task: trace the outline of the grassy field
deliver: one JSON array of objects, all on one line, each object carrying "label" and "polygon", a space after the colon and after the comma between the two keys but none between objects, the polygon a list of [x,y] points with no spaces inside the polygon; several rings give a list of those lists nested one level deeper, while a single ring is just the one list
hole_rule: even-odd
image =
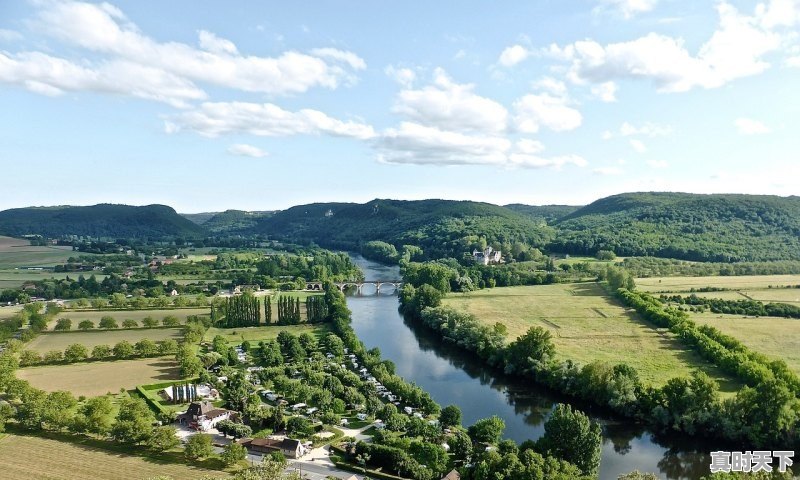
[{"label": "grassy field", "polygon": [[67,365],[33,367],[17,370],[17,377],[29,381],[32,386],[48,391],[66,390],[72,392],[76,396],[84,395],[90,397],[118,391],[122,388],[131,389],[138,385],[170,381],[179,379],[177,364],[170,358],[145,359],[105,362],[95,362]]},{"label": "grassy field", "polygon": [[155,329],[104,330],[82,331],[73,331],[65,333],[45,333],[38,336],[26,345],[26,349],[42,353],[54,350],[62,351],[71,344],[82,344],[90,350],[97,345],[107,345],[112,346],[121,341],[125,340],[133,344],[144,339],[148,339],[158,342],[170,339],[178,341],[182,338],[182,328],[157,328]]},{"label": "grassy field", "polygon": [[464,294],[451,294],[444,300],[444,304],[472,314],[490,324],[501,322],[507,326],[509,339],[513,339],[524,333],[532,326],[541,326],[551,331],[560,358],[573,360],[582,364],[598,360],[614,363],[625,362],[638,370],[643,381],[661,387],[668,379],[681,375],[689,375],[694,369],[701,369],[717,380],[724,392],[734,392],[741,386],[685,347],[670,333],[653,327],[619,305],[598,285],[593,283],[580,283],[525,287],[512,287],[488,289]]},{"label": "grassy field", "polygon": [[59,314],[47,328],[52,328],[58,318],[70,318],[72,321],[72,328],[76,329],[79,322],[85,320],[90,320],[97,326],[103,316],[110,316],[116,320],[121,325],[122,320],[129,319],[136,320],[141,325],[141,321],[148,316],[160,322],[166,316],[175,316],[184,324],[188,316],[203,315],[210,316],[210,308],[182,308],[180,309],[146,310],[114,310],[92,311],[67,310]]},{"label": "grassy field", "polygon": [[724,276],[702,277],[664,277],[642,278],[636,279],[637,289],[648,292],[687,292],[693,288],[711,287],[724,288],[732,290],[769,289],[769,287],[790,286],[800,285],[800,275],[763,275],[759,276]]},{"label": "grassy field", "polygon": [[753,350],[776,359],[783,359],[796,372],[800,375],[800,320],[796,319],[769,317],[746,317],[735,315],[723,315],[706,312],[704,313],[691,313],[693,319],[700,324],[707,324],[715,327],[724,333],[734,337]]},{"label": "grassy field", "polygon": [[142,479],[160,476],[167,476],[176,480],[192,480],[205,476],[224,477],[226,473],[177,464],[160,462],[156,460],[103,450],[86,445],[30,436],[8,435],[0,439],[0,470],[2,478],[6,480],[24,480],[55,479],[64,480],[93,479],[116,480]]},{"label": "grassy field", "polygon": [[269,326],[225,329],[213,327],[207,330],[203,340],[210,342],[215,336],[220,335],[224,337],[231,343],[239,343],[245,340],[252,342],[257,342],[263,340],[274,339],[282,331],[287,331],[295,335],[299,335],[306,332],[311,333],[320,338],[329,332],[331,328],[326,324],[313,324],[311,325]]},{"label": "grassy field", "polygon": [[77,254],[77,252],[73,252],[72,247],[66,246],[31,246],[27,240],[18,239],[7,237],[0,237],[0,269],[11,269],[19,267],[35,266],[38,267],[51,267],[65,262],[68,258]]}]

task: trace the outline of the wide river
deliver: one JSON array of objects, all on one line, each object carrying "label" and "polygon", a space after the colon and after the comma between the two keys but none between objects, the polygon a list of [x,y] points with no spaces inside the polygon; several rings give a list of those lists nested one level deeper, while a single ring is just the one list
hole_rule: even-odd
[{"label": "wide river", "polygon": [[[395,362],[397,374],[425,389],[442,406],[456,404],[462,409],[464,425],[470,425],[480,418],[496,415],[504,419],[506,425],[505,436],[519,442],[540,437],[543,433],[543,422],[556,403],[570,401],[536,384],[503,375],[500,371],[485,366],[472,355],[442,342],[430,331],[406,321],[398,311],[397,297],[388,291],[375,296],[372,287],[364,286],[362,295],[348,296],[348,305],[352,312],[353,328],[368,348],[379,347],[383,357]],[[696,479],[709,473],[708,446],[694,445],[677,438],[657,438],[645,428],[607,414],[594,412],[586,405],[576,404],[603,427],[602,457],[599,473],[600,480],[616,480],[619,475],[635,470],[657,473],[661,479]],[[398,268],[381,265],[354,255],[354,260],[364,272],[366,280],[392,280],[400,278]]]}]

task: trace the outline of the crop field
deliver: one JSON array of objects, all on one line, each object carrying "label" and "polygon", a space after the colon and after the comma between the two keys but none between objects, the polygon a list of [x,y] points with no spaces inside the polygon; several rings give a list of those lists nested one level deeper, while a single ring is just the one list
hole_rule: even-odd
[{"label": "crop field", "polygon": [[623,362],[637,369],[644,383],[660,386],[674,376],[689,375],[694,369],[701,369],[719,382],[723,392],[734,392],[741,386],[684,346],[670,333],[646,323],[616,303],[599,285],[591,283],[495,288],[463,294],[451,294],[444,300],[444,304],[472,314],[491,325],[498,321],[506,325],[508,339],[513,339],[524,333],[532,326],[544,327],[552,333],[558,357],[584,364],[599,360],[613,364]]},{"label": "crop field", "polygon": [[722,276],[700,277],[664,277],[642,278],[636,279],[637,289],[648,292],[687,292],[694,288],[713,287],[734,290],[767,289],[771,286],[775,287],[792,286],[800,285],[800,275],[762,275],[758,276]]},{"label": "crop field", "polygon": [[65,365],[45,366],[25,368],[17,370],[18,377],[29,382],[34,387],[47,391],[56,391],[63,390],[72,392],[76,396],[84,395],[88,397],[102,395],[122,389],[132,389],[139,385],[163,382],[180,379],[177,364],[169,357],[105,362],[93,362]]},{"label": "crop field", "polygon": [[208,329],[203,340],[210,342],[215,336],[220,335],[224,337],[230,344],[237,344],[246,340],[251,342],[255,342],[277,338],[278,334],[282,331],[287,331],[296,336],[306,333],[311,333],[321,338],[331,331],[327,324],[311,324],[309,325],[267,326],[239,328],[217,328],[213,327]]},{"label": "crop field", "polygon": [[724,333],[734,337],[753,350],[775,359],[782,359],[796,372],[800,375],[800,320],[796,319],[769,317],[745,317],[737,315],[723,315],[706,312],[704,313],[691,313],[693,319],[699,324],[707,324],[715,327]]},{"label": "crop field", "polygon": [[26,349],[42,353],[54,350],[62,351],[71,344],[82,344],[90,350],[97,345],[108,345],[113,347],[117,343],[124,340],[133,344],[145,338],[157,342],[172,339],[177,341],[182,338],[182,328],[156,328],[154,329],[128,329],[77,331],[50,333],[44,333],[39,335],[27,345]]},{"label": "crop field", "polygon": [[[142,320],[147,317],[151,317],[160,323],[163,318],[167,316],[174,316],[178,318],[181,323],[185,323],[187,316],[203,315],[210,316],[210,308],[203,308],[195,308],[136,310],[110,310],[94,311],[66,310],[58,315],[56,318],[68,318],[72,320],[72,326],[73,330],[77,328],[78,323],[84,320],[91,320],[97,328],[101,318],[105,316],[109,316],[115,319],[120,326],[123,320],[130,319],[137,321],[141,325]],[[52,328],[55,324],[54,320],[48,328]]]},{"label": "crop field", "polygon": [[177,480],[191,480],[206,476],[225,477],[224,472],[203,469],[184,465],[161,462],[157,460],[108,451],[74,442],[66,442],[31,436],[8,435],[0,439],[0,471],[4,480],[54,479],[65,480],[97,478],[112,480],[144,479],[164,476]]},{"label": "crop field", "polygon": [[31,246],[27,240],[18,239],[7,237],[0,237],[0,269],[13,269],[19,267],[28,267],[30,266],[41,267],[53,266],[65,262],[69,257],[77,255],[70,246]]}]

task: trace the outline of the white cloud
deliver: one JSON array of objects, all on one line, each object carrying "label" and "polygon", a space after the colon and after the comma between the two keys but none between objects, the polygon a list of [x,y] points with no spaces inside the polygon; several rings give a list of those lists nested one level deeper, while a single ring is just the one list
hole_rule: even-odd
[{"label": "white cloud", "polygon": [[267,156],[269,154],[267,152],[257,147],[247,144],[235,144],[230,146],[227,150],[227,152],[233,155],[242,156],[246,156],[256,158],[262,158]]},{"label": "white cloud", "polygon": [[542,142],[536,140],[528,139],[521,139],[516,142],[516,147],[517,151],[523,154],[534,155],[541,153],[545,148]]},{"label": "white cloud", "polygon": [[759,16],[744,16],[731,5],[723,1],[717,4],[719,26],[708,41],[701,46],[696,55],[692,55],[686,48],[682,39],[654,33],[629,41],[603,45],[593,40],[583,40],[561,47],[554,45],[545,50],[549,55],[569,63],[568,78],[578,84],[591,83],[596,84],[623,79],[643,79],[652,81],[661,92],[682,92],[697,88],[717,88],[739,78],[759,74],[771,66],[764,58],[766,54],[776,51],[782,46],[783,40],[781,35],[764,27],[764,23]]},{"label": "white cloud", "polygon": [[604,102],[609,103],[616,102],[617,100],[616,96],[617,86],[614,81],[608,81],[591,87],[591,92],[595,97]]},{"label": "white cloud", "polygon": [[545,91],[557,96],[564,97],[568,93],[566,84],[564,82],[551,77],[545,77],[535,82],[534,82],[532,86],[537,89]]},{"label": "white cloud", "polygon": [[413,69],[407,68],[397,68],[392,65],[388,65],[384,70],[385,74],[396,81],[396,82],[405,87],[408,88],[412,86],[416,78],[416,74]]},{"label": "white cloud", "polygon": [[45,3],[34,26],[44,33],[67,43],[98,53],[109,55],[112,59],[135,63],[192,81],[199,81],[239,90],[277,95],[301,93],[315,87],[334,89],[344,82],[353,82],[353,71],[365,69],[365,62],[354,53],[330,48],[316,49],[307,54],[289,50],[276,57],[263,57],[239,54],[233,43],[204,30],[199,32],[200,49],[178,42],[159,42],[145,35],[117,8],[105,3],[98,4],[64,1],[52,3]]},{"label": "white cloud", "polygon": [[567,98],[560,96],[554,96],[546,93],[532,94],[523,96],[514,103],[515,115],[514,119],[516,127],[519,131],[526,133],[537,133],[542,126],[558,132],[573,130],[579,127],[582,122],[582,116],[579,111],[569,106]]},{"label": "white cloud", "polygon": [[468,135],[410,122],[402,122],[399,127],[386,130],[379,141],[379,161],[387,163],[447,165],[472,165],[476,164],[503,165],[507,160],[507,152],[511,146],[511,142],[504,138],[492,136]]},{"label": "white cloud", "polygon": [[20,85],[35,93],[51,96],[56,96],[68,92],[86,91],[134,96],[140,98],[165,102],[176,107],[187,107],[188,101],[205,99],[207,95],[190,81],[161,70],[134,63],[119,60],[104,63],[94,68],[85,67],[64,59],[37,52],[24,52],[10,56],[0,53],[0,82]]},{"label": "white cloud", "polygon": [[532,51],[521,45],[518,44],[505,48],[501,53],[497,62],[504,67],[511,67],[516,65],[527,59],[531,55]]},{"label": "white cloud", "polygon": [[620,135],[625,137],[630,136],[642,136],[653,137],[666,136],[671,134],[673,130],[671,126],[658,124],[647,122],[638,127],[626,122],[624,122],[620,127],[619,131]]},{"label": "white cloud", "polygon": [[375,132],[371,126],[359,122],[338,120],[316,110],[306,109],[295,112],[287,111],[276,105],[269,103],[260,104],[243,102],[205,102],[197,109],[183,112],[170,116],[165,124],[165,129],[169,134],[182,130],[189,130],[208,137],[215,137],[226,134],[238,134],[245,133],[258,136],[287,136],[299,134],[322,134],[366,140],[375,137]]},{"label": "white cloud", "polygon": [[620,175],[624,173],[624,170],[618,167],[610,166],[605,167],[601,167],[593,169],[592,172],[597,175],[609,176],[612,175]]},{"label": "white cloud", "polygon": [[509,156],[510,166],[528,168],[548,168],[558,170],[565,166],[570,165],[580,167],[584,167],[589,164],[585,159],[577,155],[568,155],[549,157],[542,157],[535,155],[531,155],[515,153]]},{"label": "white cloud", "polygon": [[612,9],[620,13],[624,18],[629,19],[638,14],[648,12],[654,9],[658,2],[658,0],[599,0],[600,5],[596,11],[600,12],[606,9]]},{"label": "white cloud", "polygon": [[739,133],[743,135],[752,135],[765,134],[771,132],[770,128],[763,123],[759,121],[753,119],[745,118],[739,118],[735,121],[735,125]]},{"label": "white cloud", "polygon": [[663,169],[668,168],[669,164],[667,161],[661,160],[649,160],[646,162],[651,168],[656,169]]},{"label": "white cloud", "polygon": [[443,130],[483,132],[500,132],[506,130],[508,113],[505,107],[490,99],[477,95],[473,92],[474,84],[458,84],[452,81],[442,69],[435,69],[433,84],[417,90],[406,89],[400,92],[393,108],[394,112],[404,115],[413,121],[428,126],[432,126]]},{"label": "white cloud", "polygon": [[222,54],[237,55],[238,51],[235,45],[229,40],[218,37],[213,33],[201,29],[198,33],[200,47],[205,50],[217,54]]},{"label": "white cloud", "polygon": [[635,139],[630,139],[629,142],[631,147],[638,153],[644,153],[648,150],[647,149],[645,145],[642,141]]}]

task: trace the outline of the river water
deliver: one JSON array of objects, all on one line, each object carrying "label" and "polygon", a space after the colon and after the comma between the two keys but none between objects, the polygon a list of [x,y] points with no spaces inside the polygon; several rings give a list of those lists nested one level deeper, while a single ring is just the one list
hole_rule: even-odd
[{"label": "river water", "polygon": [[[352,312],[353,328],[368,348],[379,347],[383,357],[395,362],[397,374],[425,389],[442,406],[456,404],[462,409],[464,425],[470,425],[479,419],[494,415],[503,418],[506,424],[505,436],[519,442],[540,437],[543,433],[543,422],[556,403],[576,403],[531,382],[506,376],[501,372],[483,365],[475,356],[439,341],[433,332],[405,320],[398,310],[398,298],[383,286],[380,295],[375,295],[372,287],[364,286],[362,294],[348,296],[348,305]],[[593,412],[590,406],[576,404],[603,427],[603,440],[599,478],[603,480],[616,480],[619,475],[636,470],[655,473],[663,479],[696,479],[709,473],[707,451],[717,449],[687,442],[678,438],[658,438],[641,426],[608,414]],[[354,255],[354,260],[364,272],[366,280],[394,280],[400,278],[398,268],[385,266]]]}]

